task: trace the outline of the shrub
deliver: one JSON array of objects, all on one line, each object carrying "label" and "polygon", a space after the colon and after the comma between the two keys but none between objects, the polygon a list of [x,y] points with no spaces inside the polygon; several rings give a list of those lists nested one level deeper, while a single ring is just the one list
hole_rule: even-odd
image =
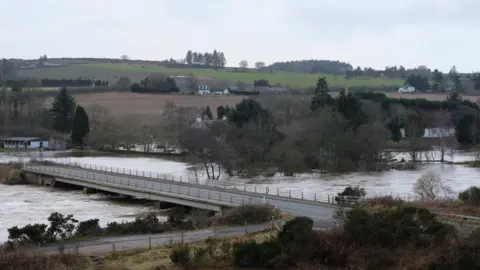
[{"label": "shrub", "polygon": [[184,269],[190,269],[192,262],[191,252],[191,248],[187,245],[185,244],[183,245],[179,245],[174,248],[173,249],[171,254],[170,255],[170,259],[174,265],[181,267]]},{"label": "shrub", "polygon": [[86,257],[78,256],[67,254],[35,255],[31,256],[27,256],[22,254],[17,254],[13,253],[8,254],[0,253],[0,269],[5,270],[28,270],[37,269],[42,270],[46,269],[51,270],[78,269],[87,269],[89,261]]},{"label": "shrub", "polygon": [[245,222],[249,224],[256,224],[270,221],[274,217],[280,217],[280,211],[272,206],[270,205],[251,205],[245,204],[240,206],[232,208],[226,211],[223,216],[219,218],[218,222],[223,225],[243,225]]},{"label": "shrub", "polygon": [[233,253],[234,261],[235,265],[239,267],[262,268],[274,268],[276,263],[276,258],[281,255],[282,251],[282,246],[278,241],[274,240],[269,240],[259,244],[252,240],[245,242],[235,243],[233,246]]},{"label": "shrub", "polygon": [[358,202],[360,198],[364,197],[366,196],[366,192],[364,188],[348,186],[340,194],[339,192],[335,198],[335,201],[339,203],[349,203]]},{"label": "shrub", "polygon": [[349,261],[349,265],[355,265],[359,267],[359,269],[373,270],[382,269],[391,269],[398,262],[398,258],[388,249],[384,248],[369,248],[365,249],[361,249],[355,252],[350,256]]},{"label": "shrub", "polygon": [[282,229],[278,234],[278,240],[282,246],[285,254],[293,261],[297,261],[311,258],[315,252],[313,228],[313,220],[307,217],[296,217],[291,220],[287,221],[282,228]]},{"label": "shrub", "polygon": [[9,237],[8,235],[9,243],[9,247],[12,248],[17,245],[33,244],[37,245],[46,243],[49,239],[47,236],[47,225],[43,224],[29,224],[20,228],[16,226],[12,227],[8,229]]},{"label": "shrub", "polygon": [[13,169],[9,171],[7,176],[6,179],[6,183],[10,185],[24,184],[26,179],[25,173],[22,170],[18,169]]},{"label": "shrub", "polygon": [[132,222],[124,222],[120,223],[114,222],[108,223],[105,229],[106,233],[110,235],[138,234],[158,233],[162,233],[168,230],[171,230],[171,225],[167,223],[160,223],[154,214],[150,212],[146,217],[142,218],[138,217]]},{"label": "shrub", "polygon": [[99,219],[92,219],[88,220],[79,222],[75,235],[77,236],[81,236],[96,237],[102,235],[103,231],[99,224]]},{"label": "shrub", "polygon": [[353,209],[347,213],[344,228],[344,234],[348,242],[356,244],[363,247],[368,246],[373,246],[387,248],[392,248],[398,246],[402,246],[408,243],[412,243],[418,246],[432,245],[445,239],[449,236],[453,234],[454,230],[451,226],[444,224],[436,220],[434,215],[425,209],[420,209],[412,207],[405,207],[382,212],[369,213],[361,209]]},{"label": "shrub", "polygon": [[473,187],[470,187],[466,190],[462,192],[459,193],[459,199],[465,203],[466,204],[477,206],[479,206],[480,204],[480,188],[475,186],[471,186]]},{"label": "shrub", "polygon": [[181,226],[186,218],[186,214],[187,212],[186,208],[182,207],[173,207],[170,211],[168,215],[168,222],[174,226]]}]

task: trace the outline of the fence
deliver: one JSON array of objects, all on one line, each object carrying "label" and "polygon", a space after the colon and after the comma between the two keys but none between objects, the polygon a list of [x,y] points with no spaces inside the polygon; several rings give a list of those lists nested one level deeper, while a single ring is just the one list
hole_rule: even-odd
[{"label": "fence", "polygon": [[68,243],[60,243],[53,245],[37,247],[35,250],[29,249],[30,254],[55,253],[62,253],[79,254],[93,256],[99,256],[111,253],[134,249],[151,249],[159,246],[175,244],[189,243],[203,241],[209,238],[216,239],[230,237],[240,237],[247,236],[249,233],[270,230],[279,230],[285,221],[276,221],[272,219],[270,223],[262,225],[247,225],[235,227],[217,228],[203,230],[179,232],[175,233],[167,233],[152,235],[133,235],[121,237],[93,239],[78,242]]},{"label": "fence", "polygon": [[[25,168],[31,171],[47,173],[54,173],[58,175],[78,177],[120,185],[124,185],[133,187],[156,190],[164,192],[175,193],[190,196],[205,197],[205,193],[200,190],[212,190],[212,192],[207,192],[206,198],[217,199],[221,201],[228,201],[229,198],[221,198],[222,194],[234,192],[238,194],[240,193],[246,197],[263,198],[267,196],[285,200],[297,200],[307,203],[322,203],[335,204],[335,195],[318,194],[314,192],[308,192],[277,188],[261,187],[255,185],[239,184],[224,181],[214,180],[210,180],[200,181],[196,179],[182,177],[178,177],[168,174],[106,166],[87,164],[62,164],[34,165],[26,164]],[[236,201],[233,197],[230,202],[239,204],[243,201]],[[134,178],[130,177],[125,176],[134,176]]]}]

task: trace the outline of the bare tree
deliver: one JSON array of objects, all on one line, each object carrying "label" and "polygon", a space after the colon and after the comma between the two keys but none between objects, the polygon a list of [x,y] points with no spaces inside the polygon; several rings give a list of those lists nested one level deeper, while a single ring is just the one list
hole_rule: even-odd
[{"label": "bare tree", "polygon": [[425,151],[427,147],[426,143],[422,139],[425,133],[425,127],[426,125],[425,120],[422,116],[414,114],[410,114],[407,118],[405,125],[405,136],[408,143],[408,154],[409,154],[413,164],[415,164],[421,160],[421,151]]},{"label": "bare tree", "polygon": [[94,129],[101,121],[101,120],[109,114],[109,110],[101,105],[94,104],[92,105],[86,106],[85,109],[88,115],[89,119],[89,123],[91,127],[91,129]]},{"label": "bare tree", "polygon": [[317,116],[298,124],[299,145],[307,156],[314,158],[319,168],[322,172],[332,171],[345,171],[353,168],[355,164],[344,157],[348,156],[351,157],[354,155],[360,154],[359,149],[354,149],[355,145],[351,143],[355,137],[352,131],[347,128],[348,123],[339,113],[334,113],[327,109],[318,112]]},{"label": "bare tree", "polygon": [[359,127],[356,132],[356,137],[361,148],[361,158],[367,170],[381,170],[384,165],[387,155],[387,147],[386,143],[389,137],[389,133],[381,123],[376,123],[372,124],[366,124]]},{"label": "bare tree", "polygon": [[106,115],[97,119],[95,127],[91,129],[88,136],[89,144],[93,147],[99,149],[108,148],[106,149],[116,150],[120,143],[121,139],[119,135],[120,128],[121,124],[119,120],[111,116]]},{"label": "bare tree", "polygon": [[138,143],[141,135],[141,120],[140,122],[141,117],[136,115],[126,115],[118,118],[118,123],[120,124],[118,127],[118,136],[123,144],[124,144],[127,151],[131,149],[133,144]]},{"label": "bare tree", "polygon": [[185,129],[180,133],[179,140],[179,144],[193,155],[201,159],[208,179],[219,179],[220,176],[223,169],[222,163],[225,147],[225,143],[218,139],[212,131],[208,128],[204,129],[190,127]]},{"label": "bare tree", "polygon": [[265,62],[261,61],[259,61],[255,63],[255,68],[258,69],[264,68],[266,66]]},{"label": "bare tree", "polygon": [[248,67],[248,61],[246,60],[241,60],[239,63],[239,67],[243,69],[249,68]]},{"label": "bare tree", "polygon": [[191,93],[195,93],[197,92],[199,88],[199,84],[198,79],[193,75],[195,74],[189,74],[191,75],[186,78],[186,86],[187,90]]},{"label": "bare tree", "polygon": [[418,195],[421,199],[426,200],[434,200],[442,196],[442,195],[446,198],[453,194],[452,188],[447,185],[447,181],[443,179],[438,175],[433,172],[429,172],[419,178],[414,185],[413,189],[414,193]]},{"label": "bare tree", "polygon": [[306,98],[302,95],[294,95],[286,93],[287,94],[269,94],[261,95],[257,98],[262,104],[266,108],[272,113],[278,125],[283,126],[289,126],[294,120],[305,119],[309,115],[310,111],[310,104],[311,100]]},{"label": "bare tree", "polygon": [[438,151],[440,155],[440,161],[443,163],[445,160],[445,156],[447,155],[453,158],[457,142],[453,131],[452,116],[450,112],[444,110],[436,112],[432,115],[433,135],[435,135],[436,144]]}]

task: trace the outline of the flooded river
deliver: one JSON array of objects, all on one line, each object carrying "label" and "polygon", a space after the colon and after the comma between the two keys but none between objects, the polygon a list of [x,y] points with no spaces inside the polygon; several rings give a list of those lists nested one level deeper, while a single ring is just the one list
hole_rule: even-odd
[{"label": "flooded river", "polygon": [[[240,179],[236,177],[228,177],[224,174],[221,180],[237,183],[245,183],[262,189],[267,187],[271,190],[278,189],[284,193],[289,189],[294,192],[317,193],[318,198],[333,195],[342,190],[349,185],[357,185],[365,188],[368,196],[390,194],[405,197],[411,196],[413,183],[422,175],[430,171],[435,172],[445,179],[455,192],[461,191],[470,186],[479,184],[480,168],[473,168],[459,165],[455,165],[432,163],[434,164],[424,164],[416,171],[400,171],[394,170],[375,173],[351,173],[338,175],[332,174],[327,175],[315,174],[298,174],[293,177],[284,177],[280,175],[271,178],[259,177],[251,179]],[[8,186],[0,185],[0,216],[9,218],[0,218],[0,241],[6,240],[7,235],[6,229],[15,225],[23,225],[36,222],[45,222],[50,213],[56,211],[63,213],[74,214],[77,219],[83,220],[91,218],[98,218],[104,223],[114,221],[131,220],[133,215],[149,210],[144,207],[131,205],[120,205],[110,201],[102,199],[101,195],[85,195],[80,192],[67,191],[29,186]],[[169,174],[175,177],[195,177],[188,163],[157,158],[113,156],[95,156],[73,157],[69,152],[57,153],[46,153],[42,154],[42,158],[64,163],[77,163],[119,167],[134,170],[141,170]],[[475,153],[461,152],[454,155],[453,162],[475,160]],[[38,157],[39,153],[15,156],[9,155],[0,156],[0,159],[20,159],[25,161],[33,156]],[[408,161],[408,155],[396,155],[397,159],[404,158]]]}]

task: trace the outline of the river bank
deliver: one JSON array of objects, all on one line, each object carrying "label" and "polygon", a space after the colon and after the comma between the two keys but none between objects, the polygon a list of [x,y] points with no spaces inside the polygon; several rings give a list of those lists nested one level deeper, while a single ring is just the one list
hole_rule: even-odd
[{"label": "river bank", "polygon": [[[393,195],[406,199],[413,198],[412,191],[413,185],[420,176],[432,171],[443,177],[456,194],[473,185],[478,185],[477,177],[480,173],[480,168],[454,164],[422,163],[417,170],[407,171],[392,170],[383,172],[335,174],[303,173],[289,177],[277,174],[272,177],[266,177],[260,176],[252,178],[230,177],[224,173],[220,180],[226,181],[232,185],[241,185],[246,184],[252,188],[265,189],[267,186],[270,190],[279,189],[286,191],[290,190],[294,193],[304,192],[305,194],[316,193],[320,196],[327,196],[343,191],[346,186],[361,186],[366,190],[367,196]],[[102,222],[130,220],[143,213],[150,211],[149,207],[134,205],[119,205],[115,202],[108,201],[100,194],[84,194],[79,191],[63,191],[41,187],[21,186],[6,186],[0,185],[0,214],[10,216],[11,212],[15,213],[10,220],[0,219],[0,239],[5,239],[5,232],[8,227],[36,222],[44,222],[45,217],[53,211],[68,212],[83,219],[99,216]],[[192,169],[192,165],[176,157],[164,158],[143,157],[93,152],[58,151],[56,152],[26,153],[11,154],[7,153],[0,153],[0,162],[15,161],[27,161],[32,158],[50,160],[61,163],[93,164],[99,166],[111,166],[134,170],[149,171],[164,174],[169,174],[175,177],[194,178],[195,174]],[[450,162],[465,162],[475,160],[476,152],[457,152]],[[409,160],[408,154],[398,153],[395,158]],[[206,178],[204,174],[198,172],[197,176],[202,182]]]}]

